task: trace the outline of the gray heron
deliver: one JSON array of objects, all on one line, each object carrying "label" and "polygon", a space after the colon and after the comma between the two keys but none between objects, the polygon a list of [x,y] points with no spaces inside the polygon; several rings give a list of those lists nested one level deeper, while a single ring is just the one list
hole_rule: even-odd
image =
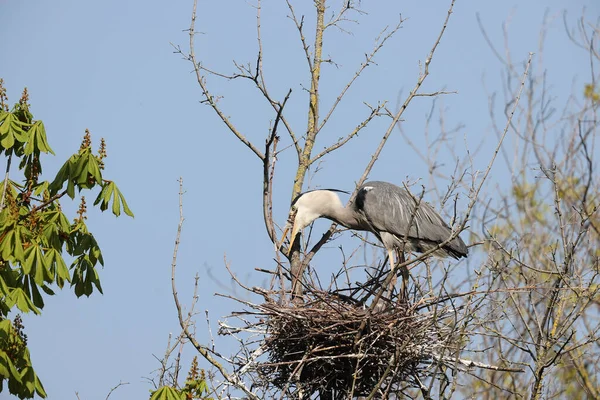
[{"label": "gray heron", "polygon": [[344,206],[335,190],[315,190],[306,192],[298,196],[292,203],[288,220],[283,233],[282,244],[291,226],[290,251],[298,233],[318,218],[327,218],[350,229],[372,232],[384,246],[387,252],[392,273],[397,265],[394,255],[394,249],[398,252],[400,262],[404,262],[404,252],[416,252],[423,253],[433,249],[433,255],[441,258],[450,257],[457,259],[468,256],[468,248],[458,235],[448,243],[441,245],[449,239],[453,232],[431,205],[425,202],[421,202],[405,189],[390,183],[378,181],[366,182],[360,187],[354,200],[348,206]]}]

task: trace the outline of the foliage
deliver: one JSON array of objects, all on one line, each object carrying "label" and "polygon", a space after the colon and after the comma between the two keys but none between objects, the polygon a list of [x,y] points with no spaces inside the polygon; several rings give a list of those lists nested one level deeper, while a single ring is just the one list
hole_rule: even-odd
[{"label": "foliage", "polygon": [[[482,286],[490,295],[475,315],[484,335],[477,337],[476,347],[486,349],[483,356],[495,362],[511,362],[527,367],[523,374],[486,371],[462,386],[463,395],[484,399],[507,398],[567,398],[571,399],[600,398],[600,376],[598,342],[599,325],[597,307],[600,297],[600,182],[598,178],[596,141],[599,126],[596,114],[600,98],[597,85],[588,84],[580,95],[573,94],[577,101],[556,97],[545,81],[546,68],[536,66],[525,92],[521,112],[513,121],[513,128],[519,137],[508,163],[512,177],[510,191],[497,190],[491,199],[482,204],[484,211],[480,220],[482,232],[480,237],[487,260],[479,271]],[[571,40],[592,54],[592,66],[599,60],[594,37],[600,30],[583,19],[580,26],[581,42],[570,35]],[[513,80],[519,78],[507,60],[507,72]],[[509,81],[504,89],[508,93],[515,92]],[[505,100],[509,105],[513,99],[510,94]],[[553,114],[555,109],[561,109],[560,115]],[[597,82],[597,73],[591,80]]]},{"label": "foliage", "polygon": [[[533,184],[522,181],[513,183],[512,197],[506,200],[514,205],[509,212],[502,210],[498,214],[502,216],[492,230],[487,245],[488,265],[494,277],[490,286],[498,292],[508,287],[534,288],[511,295],[506,300],[499,296],[496,303],[491,301],[489,311],[497,320],[485,322],[485,329],[496,333],[496,337],[490,336],[483,341],[490,350],[490,358],[503,359],[501,341],[507,341],[524,347],[525,342],[530,348],[526,351],[511,350],[511,357],[523,364],[529,364],[532,376],[504,375],[502,387],[532,387],[531,398],[540,398],[543,391],[562,393],[569,399],[582,398],[596,394],[600,375],[596,365],[590,361],[599,357],[594,345],[597,340],[596,304],[600,298],[598,255],[600,240],[596,227],[600,225],[600,217],[597,212],[600,196],[600,188],[592,180],[584,179],[586,175],[565,161],[562,173],[558,169],[547,172]],[[473,382],[475,389],[485,391],[492,399],[501,395],[483,381]],[[544,385],[544,380],[550,367],[560,371],[553,382]],[[573,153],[568,155],[570,162],[574,164],[579,154]],[[489,380],[498,383],[490,373]],[[502,310],[494,309],[502,302]]]},{"label": "foliage", "polygon": [[172,386],[162,386],[151,393],[150,400],[192,400],[196,399],[203,400],[213,400],[213,398],[207,396],[211,393],[207,383],[205,371],[203,369],[199,370],[197,357],[194,357],[187,379],[183,388],[178,389],[175,381]]},{"label": "foliage", "polygon": [[584,96],[589,99],[593,102],[595,103],[599,103],[600,101],[600,93],[596,87],[592,84],[586,84],[584,90]]},{"label": "foliage", "polygon": [[[79,150],[68,159],[53,179],[49,181],[40,179],[42,172],[41,153],[54,154],[48,142],[43,121],[33,119],[26,88],[19,102],[9,111],[6,94],[0,79],[0,154],[6,158],[6,174],[0,185],[2,192],[0,203],[0,392],[7,381],[9,392],[21,398],[32,398],[36,392],[40,397],[47,397],[43,386],[33,369],[23,325],[18,314],[12,323],[8,317],[11,312],[35,313],[39,315],[44,306],[43,294],[54,295],[53,285],[61,290],[68,281],[77,296],[90,296],[95,289],[103,293],[96,267],[104,264],[100,247],[85,223],[87,208],[85,197],[81,196],[76,217],[72,223],[62,210],[59,200],[66,195],[72,199],[81,192],[99,188],[100,192],[94,203],[105,211],[112,202],[112,212],[117,216],[123,211],[130,216],[134,217],[123,196],[114,183],[103,178],[104,162],[106,147],[103,139],[97,154],[93,154],[91,136],[87,129]],[[11,164],[18,159],[19,180],[9,180]],[[68,268],[66,256],[73,260]]]}]

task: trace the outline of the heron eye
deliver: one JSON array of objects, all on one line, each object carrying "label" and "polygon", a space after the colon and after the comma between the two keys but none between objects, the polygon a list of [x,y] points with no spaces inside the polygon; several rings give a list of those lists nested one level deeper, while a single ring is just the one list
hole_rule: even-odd
[{"label": "heron eye", "polygon": [[293,224],[295,217],[297,213],[297,208],[296,206],[292,206],[290,212],[288,216],[288,223]]}]

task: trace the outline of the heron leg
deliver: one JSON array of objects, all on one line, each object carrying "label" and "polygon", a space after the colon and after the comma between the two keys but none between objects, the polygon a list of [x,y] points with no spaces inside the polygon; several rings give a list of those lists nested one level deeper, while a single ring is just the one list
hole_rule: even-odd
[{"label": "heron leg", "polygon": [[392,275],[388,288],[387,288],[390,293],[390,299],[391,297],[392,291],[395,286],[397,282],[397,277],[395,269],[397,265],[395,261],[394,252],[393,250],[388,250],[388,254],[390,266],[391,274]]},{"label": "heron leg", "polygon": [[394,254],[393,250],[388,250],[388,256],[391,270],[394,271],[394,270],[396,266]]},{"label": "heron leg", "polygon": [[[403,266],[400,271],[402,275],[402,286],[401,295],[400,299],[404,301],[408,300],[408,288],[409,274],[407,266]],[[397,264],[402,264],[406,262],[406,257],[404,252],[403,251],[399,251],[399,263]]]}]

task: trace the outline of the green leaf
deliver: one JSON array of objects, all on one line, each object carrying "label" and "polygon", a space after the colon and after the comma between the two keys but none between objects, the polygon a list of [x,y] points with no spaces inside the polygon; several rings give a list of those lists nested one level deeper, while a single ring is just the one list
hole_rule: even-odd
[{"label": "green leaf", "polygon": [[102,286],[101,285],[100,280],[97,269],[96,268],[92,266],[93,267],[88,267],[88,271],[87,280],[94,285],[101,294],[103,294]]},{"label": "green leaf", "polygon": [[34,305],[42,310],[44,306],[44,302],[38,287],[35,282],[30,279],[26,279],[29,281],[29,288],[30,296]]},{"label": "green leaf", "polygon": [[79,165],[76,167],[78,167],[75,174],[73,178],[75,179],[78,186],[81,187],[86,187],[88,183],[88,165],[85,161],[83,157],[80,157]]},{"label": "green leaf", "polygon": [[49,182],[47,181],[43,181],[34,186],[34,193],[36,196],[43,197],[44,193],[49,190]]},{"label": "green leaf", "polygon": [[94,202],[94,205],[98,205],[100,202],[100,208],[103,212],[104,211],[108,208],[108,204],[115,187],[114,182],[110,181],[112,182],[107,182],[102,188],[102,189]]},{"label": "green leaf", "polygon": [[36,375],[34,371],[30,366],[26,366],[21,373],[21,379],[26,389],[26,397],[32,398],[35,392],[36,382]]},{"label": "green leaf", "polygon": [[[6,379],[14,379],[17,383],[21,384],[21,374],[19,373],[7,354],[4,351],[0,350],[0,376]],[[12,331],[12,326],[10,328]]]},{"label": "green leaf", "polygon": [[[1,274],[0,275],[0,298],[6,296],[9,292],[9,288]],[[0,321],[0,326],[1,324],[4,321]]]},{"label": "green leaf", "polygon": [[[78,159],[71,172],[71,178],[75,180],[77,184],[80,188],[90,188],[97,184],[102,184],[102,178],[98,161],[89,148],[86,148],[79,153]],[[94,179],[90,181],[90,177]]]},{"label": "green leaf", "polygon": [[14,261],[14,250],[15,230],[11,229],[6,232],[0,244],[0,248],[2,259],[8,261]]},{"label": "green leaf", "polygon": [[103,187],[101,191],[94,202],[94,206],[100,204],[100,208],[103,212],[108,209],[109,202],[110,202],[112,198],[112,211],[115,216],[120,216],[121,212],[121,204],[122,202],[123,210],[127,216],[135,217],[133,213],[127,204],[124,195],[120,191],[114,182],[110,181],[103,185]]},{"label": "green leaf", "polygon": [[47,269],[47,265],[45,261],[45,258],[39,245],[33,245],[25,250],[25,260],[23,264],[23,272],[28,275],[33,275],[35,280],[36,284],[41,285],[45,282],[53,282]]},{"label": "green leaf", "polygon": [[150,400],[185,400],[185,395],[176,389],[168,386],[164,386],[154,391],[151,395]]},{"label": "green leaf", "polygon": [[52,182],[49,187],[50,195],[53,196],[59,192],[62,188],[65,182],[70,181],[71,173],[73,166],[77,161],[78,155],[74,154],[65,162],[58,172],[56,176]]},{"label": "green leaf", "polygon": [[47,393],[46,393],[42,383],[36,373],[35,376],[35,388],[36,392],[40,397],[45,398],[47,397]]},{"label": "green leaf", "polygon": [[134,217],[134,215],[132,211],[130,209],[126,201],[124,196],[120,190],[115,186],[115,190],[118,194],[119,198],[123,205],[123,207],[125,214],[131,217]]},{"label": "green leaf", "polygon": [[45,251],[44,256],[46,264],[48,267],[53,278],[56,282],[60,289],[64,286],[65,280],[70,282],[70,276],[69,271],[63,258],[61,254],[57,249],[52,248]]},{"label": "green leaf", "polygon": [[0,118],[0,154],[3,150],[7,154],[15,153],[13,154],[22,155],[23,149],[23,144],[27,142],[29,135],[27,131],[23,130],[23,128],[31,125],[19,120],[18,112],[9,113],[3,112]]},{"label": "green leaf", "polygon": [[6,303],[11,309],[15,304],[20,311],[27,313],[32,311],[36,314],[40,315],[40,312],[27,295],[24,290],[19,287],[12,289],[8,296],[6,298]]},{"label": "green leaf", "polygon": [[88,171],[92,176],[96,182],[98,184],[102,184],[102,177],[100,167],[98,161],[98,160],[94,155],[90,153],[88,156]]},{"label": "green leaf", "polygon": [[115,186],[115,194],[113,198],[112,211],[115,216],[120,216],[121,211],[120,204],[120,197],[117,196],[118,190]]},{"label": "green leaf", "polygon": [[11,149],[17,141],[23,143],[27,140],[27,133],[21,127],[28,125],[18,120],[18,117],[13,113],[6,113],[2,115],[0,127],[0,146],[4,149]]},{"label": "green leaf", "polygon": [[[2,229],[0,229],[0,232],[6,230],[6,227],[10,220],[12,219],[10,213],[9,215],[9,210],[6,206],[0,213],[0,227],[2,227]],[[4,187],[4,186],[3,182],[0,182],[0,187]]]},{"label": "green leaf", "polygon": [[7,357],[6,353],[1,350],[0,351],[0,377],[4,379],[8,379],[10,376],[10,368],[8,363],[10,363],[10,359]]},{"label": "green leaf", "polygon": [[10,333],[12,329],[12,325],[10,320],[6,319],[4,319],[0,321],[0,340],[6,340],[9,336]]},{"label": "green leaf", "polygon": [[59,226],[61,231],[65,233],[67,233],[70,231],[71,227],[70,221],[69,220],[64,213],[60,212],[59,217]]},{"label": "green leaf", "polygon": [[21,263],[24,259],[24,251],[22,241],[21,239],[22,227],[17,227],[14,237],[13,250],[13,255],[15,260]]},{"label": "green leaf", "polygon": [[54,154],[47,142],[45,128],[42,121],[36,121],[31,127],[28,132],[30,136],[25,147],[24,154],[29,155],[29,154],[42,152],[46,153],[50,152],[50,153]]},{"label": "green leaf", "polygon": [[73,181],[74,180],[69,180],[67,184],[67,195],[72,199],[74,199],[75,195],[75,185]]},{"label": "green leaf", "polygon": [[74,291],[77,297],[84,295],[88,297],[93,293],[94,285],[102,294],[102,289],[100,284],[100,280],[96,270],[91,263],[87,254],[83,254],[76,259],[73,264],[75,266],[72,277],[71,286],[74,286]]},{"label": "green leaf", "polygon": [[209,392],[209,388],[207,383],[205,380],[201,380],[198,386],[198,390],[200,394],[204,394],[204,393],[208,394]]},{"label": "green leaf", "polygon": [[11,149],[14,145],[15,141],[14,136],[12,132],[8,132],[2,136],[0,140],[0,144],[1,148],[6,149]]},{"label": "green leaf", "polygon": [[86,165],[86,161],[84,160],[86,153],[89,154],[89,149],[86,149],[75,155],[71,158],[75,157],[72,162],[71,174],[71,178],[76,179],[81,175]]},{"label": "green leaf", "polygon": [[51,296],[55,295],[55,292],[46,285],[42,285],[44,286],[41,286],[42,290],[47,294]]},{"label": "green leaf", "polygon": [[3,130],[8,128],[5,128],[7,127],[3,128],[3,125],[7,119],[8,119],[11,114],[3,109],[0,109],[0,134],[1,134],[5,131]]},{"label": "green leaf", "polygon": [[97,262],[100,262],[101,265],[104,265],[104,262],[101,250],[97,244],[94,237],[90,235],[91,237],[93,242],[89,251],[89,258],[93,265],[96,265]]},{"label": "green leaf", "polygon": [[84,293],[84,283],[82,278],[83,274],[83,272],[79,269],[75,269],[73,273],[72,279],[71,282],[71,286],[74,287],[74,292],[77,297],[81,297]]}]

